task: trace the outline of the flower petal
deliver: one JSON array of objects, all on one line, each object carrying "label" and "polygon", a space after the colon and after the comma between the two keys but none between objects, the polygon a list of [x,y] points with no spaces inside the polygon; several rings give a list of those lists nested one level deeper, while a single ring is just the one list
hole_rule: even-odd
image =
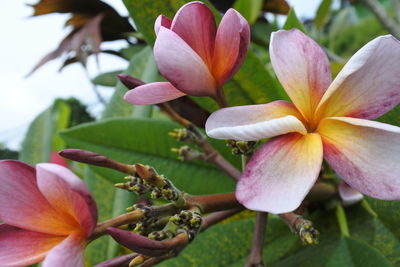
[{"label": "flower petal", "polygon": [[3,223],[0,227],[0,258],[1,266],[27,266],[42,261],[49,251],[63,240],[66,236],[59,236],[29,231],[14,227]]},{"label": "flower petal", "polygon": [[247,52],[250,40],[250,29],[247,21],[235,10],[231,8],[225,14],[222,19],[217,31],[213,59],[213,66],[212,71],[215,78],[217,79],[219,87],[237,72],[244,60]]},{"label": "flower petal", "polygon": [[85,267],[84,248],[84,240],[80,235],[71,234],[49,252],[42,264],[42,267]]},{"label": "flower petal", "polygon": [[37,165],[37,181],[39,189],[53,207],[57,210],[71,217],[75,222],[70,222],[71,225],[78,223],[89,236],[97,223],[97,209],[95,201],[83,181],[68,169],[59,165],[48,163],[42,163]]},{"label": "flower petal", "polygon": [[314,184],[319,174],[322,162],[322,144],[320,135],[315,133],[304,135],[304,136],[297,133],[291,133],[286,135],[277,137],[273,139],[256,152],[246,167],[244,172],[237,185],[236,196],[239,202],[249,209],[274,213],[283,213],[295,210],[300,204]]},{"label": "flower petal", "polygon": [[52,234],[68,234],[72,228],[65,220],[65,218],[52,207],[44,197],[37,187],[36,176],[36,172],[33,167],[22,162],[10,160],[0,161],[0,220],[7,224],[28,230]]},{"label": "flower petal", "polygon": [[165,27],[166,28],[170,29],[172,22],[172,20],[163,15],[159,15],[156,20],[155,23],[154,28],[156,35],[157,35],[161,26]]},{"label": "flower petal", "polygon": [[193,1],[181,7],[175,15],[172,22],[171,29],[174,32],[200,56],[208,66],[211,66],[214,45],[216,32],[216,24],[211,10],[203,3],[199,1]]},{"label": "flower petal", "polygon": [[267,104],[242,106],[223,108],[211,114],[206,123],[206,133],[211,137],[219,139],[233,139],[237,140],[250,141],[268,138],[290,132],[298,132],[304,134],[308,132],[300,120],[301,116],[293,104],[286,101],[275,101]]},{"label": "flower petal", "polygon": [[178,98],[185,95],[185,94],[174,87],[171,83],[167,82],[154,82],[137,87],[134,89],[127,92],[124,97],[124,100],[129,103],[139,105],[146,105],[162,103],[168,101]]},{"label": "flower petal", "polygon": [[399,162],[400,154],[400,127],[390,125],[373,121],[354,118],[338,117],[333,118],[326,118],[320,124],[318,131],[321,134],[324,146],[324,157],[339,176],[345,180],[351,187],[363,193],[376,198],[388,200],[396,200],[400,199],[400,166]]},{"label": "flower petal", "polygon": [[158,67],[162,75],[168,79],[176,88],[185,93],[196,96],[216,96],[216,83],[204,61],[175,33],[167,28],[161,27],[154,47],[154,56]]},{"label": "flower petal", "polygon": [[333,117],[345,116],[366,119],[373,119],[382,115],[400,103],[400,77],[399,73],[400,65],[400,42],[391,35],[386,35],[374,39],[358,51],[348,62],[337,76],[323,97],[317,111],[321,117]]},{"label": "flower petal", "polygon": [[347,206],[352,205],[362,200],[363,199],[363,195],[359,192],[348,185],[344,182],[342,182],[338,184],[338,191],[339,195],[342,200],[344,206]]},{"label": "flower petal", "polygon": [[272,33],[270,45],[270,54],[272,66],[282,85],[295,105],[306,118],[310,119],[322,96],[331,82],[331,75],[328,58],[319,45],[313,40],[297,29],[293,29],[289,31],[282,30]]}]

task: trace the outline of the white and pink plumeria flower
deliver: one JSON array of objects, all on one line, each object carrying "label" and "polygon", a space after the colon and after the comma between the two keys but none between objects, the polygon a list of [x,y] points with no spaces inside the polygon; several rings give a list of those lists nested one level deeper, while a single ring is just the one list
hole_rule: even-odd
[{"label": "white and pink plumeria flower", "polygon": [[253,210],[275,213],[283,213],[295,210],[299,206],[318,178],[323,158],[327,161],[340,177],[353,188],[365,194],[379,199],[390,200],[400,200],[400,127],[369,120],[381,116],[400,103],[400,42],[390,35],[378,37],[363,47],[352,57],[332,82],[328,58],[315,42],[297,29],[288,31],[279,31],[272,34],[270,46],[271,62],[277,76],[293,103],[285,101],[277,101],[266,104],[224,108],[213,113],[207,121],[206,128],[208,136],[219,139],[231,139],[248,141],[269,138],[273,138],[256,152],[247,166],[237,186],[236,197],[246,207]]},{"label": "white and pink plumeria flower", "polygon": [[56,164],[46,163],[37,164],[36,168],[22,162],[10,160],[0,161],[0,219],[4,224],[0,224],[0,258],[1,266],[26,266],[44,260],[42,267],[85,267],[84,249],[97,223],[97,208],[95,202],[83,181],[65,167]]},{"label": "white and pink plumeria flower", "polygon": [[172,20],[162,15],[158,17],[155,23],[155,30],[157,37],[154,47],[154,55],[156,63],[160,72],[169,82],[156,82],[143,85],[127,92],[124,99],[131,104],[143,105],[156,104],[175,99],[187,94],[194,96],[210,96],[221,106],[225,106],[225,101],[222,86],[228,80],[238,71],[243,62],[246,55],[250,40],[250,31],[248,23],[236,10],[230,8],[224,15],[217,29],[213,14],[203,2],[193,1],[181,7]]}]

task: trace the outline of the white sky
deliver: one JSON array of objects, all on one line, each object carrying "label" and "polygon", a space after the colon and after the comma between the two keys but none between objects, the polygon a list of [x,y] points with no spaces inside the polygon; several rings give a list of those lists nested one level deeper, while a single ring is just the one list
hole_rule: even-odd
[{"label": "white sky", "polygon": [[[102,108],[92,90],[92,86],[81,66],[74,64],[65,68],[60,74],[58,70],[61,65],[61,61],[56,59],[45,65],[28,78],[23,78],[43,56],[55,48],[68,31],[63,26],[68,15],[49,15],[32,18],[27,17],[32,13],[32,9],[24,3],[36,3],[36,1],[8,1],[0,10],[0,30],[2,41],[0,47],[0,143],[6,143],[9,148],[18,149],[30,122],[41,112],[45,109],[58,97],[76,97],[89,106],[89,110],[96,115]],[[300,17],[313,17],[321,0],[288,0]],[[126,62],[114,56],[106,55],[100,55],[101,72],[126,68]],[[121,0],[103,0],[118,10],[121,15],[128,15],[126,10]],[[92,78],[98,73],[93,57],[89,62],[89,73]],[[100,92],[106,99],[113,93],[111,88],[100,88]],[[125,43],[115,42],[109,45],[113,47],[121,47]]]}]

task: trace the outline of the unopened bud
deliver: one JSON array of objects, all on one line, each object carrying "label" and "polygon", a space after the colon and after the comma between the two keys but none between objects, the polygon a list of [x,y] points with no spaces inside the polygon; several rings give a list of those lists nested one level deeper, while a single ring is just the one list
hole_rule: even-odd
[{"label": "unopened bud", "polygon": [[133,89],[137,87],[145,84],[144,82],[127,74],[119,74],[117,76],[121,82],[122,83],[129,89]]},{"label": "unopened bud", "polygon": [[137,266],[143,263],[145,260],[146,259],[145,256],[141,255],[139,255],[133,259],[129,264],[129,267],[132,267]]}]

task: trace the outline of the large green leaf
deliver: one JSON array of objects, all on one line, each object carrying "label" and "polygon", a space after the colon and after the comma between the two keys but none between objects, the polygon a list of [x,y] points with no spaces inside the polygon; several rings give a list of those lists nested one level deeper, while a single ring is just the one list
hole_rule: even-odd
[{"label": "large green leaf", "polygon": [[378,117],[378,121],[394,125],[399,126],[400,126],[400,105],[397,105],[395,108],[390,111],[379,118]]},{"label": "large green leaf", "polygon": [[56,100],[53,105],[37,116],[30,125],[22,145],[21,151],[19,155],[19,160],[32,164],[49,161],[50,153],[52,150],[56,151],[64,148],[64,142],[58,135],[58,131],[64,129],[68,126],[71,110],[68,104],[62,100]]},{"label": "large green leaf", "polygon": [[291,8],[288,13],[287,18],[283,27],[283,29],[288,30],[293,29],[291,28],[296,28],[307,34],[307,32],[302,23],[298,18],[293,8]]},{"label": "large green leaf", "polygon": [[[153,58],[152,51],[150,47],[146,47],[140,52],[135,55],[130,61],[127,69],[125,73],[133,76],[146,82],[151,82],[155,81],[158,77],[158,72]],[[123,100],[123,96],[127,91],[126,87],[119,81],[116,86],[115,91],[103,113],[103,117],[105,118],[123,116],[131,116],[133,112],[134,105],[128,103]]]},{"label": "large green leaf", "polygon": [[389,229],[400,239],[400,229],[399,225],[400,217],[400,201],[386,201],[375,199],[370,197],[366,197],[366,199],[369,204],[374,211],[378,216],[379,220]]},{"label": "large green leaf", "polygon": [[[70,147],[84,149],[103,154],[121,162],[130,163],[142,163],[154,166],[159,172],[168,176],[180,189],[193,194],[197,194],[214,193],[232,191],[234,188],[234,181],[224,173],[208,163],[198,162],[182,162],[176,159],[176,154],[170,152],[171,148],[181,146],[182,144],[169,137],[168,132],[180,126],[171,122],[146,119],[115,118],[93,123],[84,124],[67,130],[62,132],[62,136]],[[121,182],[122,174],[111,170],[98,167],[92,167],[95,171],[113,182]],[[213,141],[213,145],[222,151],[227,158],[239,165],[238,159],[232,156],[226,148],[224,142]]]},{"label": "large green leaf", "polygon": [[328,22],[330,14],[330,9],[332,4],[332,0],[323,0],[319,6],[317,12],[315,19],[315,25],[318,30],[322,30],[326,23]]},{"label": "large green leaf", "polygon": [[117,75],[123,72],[122,70],[116,70],[118,71],[114,71],[102,73],[98,75],[92,79],[92,83],[103,86],[107,86],[112,87],[116,86],[116,85],[118,81]]},{"label": "large green leaf", "polygon": [[251,24],[253,24],[260,15],[262,7],[264,1],[262,0],[254,0],[250,1],[246,0],[236,0],[233,7],[235,9],[240,13],[241,13],[246,20]]},{"label": "large green leaf", "polygon": [[[199,234],[189,246],[176,258],[167,261],[159,265],[163,267],[186,266],[239,267],[244,266],[250,250],[253,237],[254,219],[241,219],[239,220],[214,226],[203,233]],[[299,243],[298,239],[279,218],[270,216],[266,236],[264,254],[265,261],[268,265],[282,258],[290,251],[299,247]]]},{"label": "large green leaf", "polygon": [[352,267],[374,267],[378,266],[383,267],[388,267],[392,266],[384,256],[375,249],[365,243],[352,238],[342,237],[335,240],[327,240],[316,246],[310,246],[297,253],[292,255],[285,259],[273,265],[275,267],[281,266],[288,267],[294,266],[299,267],[316,267],[320,266],[339,267],[345,266]]},{"label": "large green leaf", "polygon": [[[103,221],[111,218],[113,208],[113,204],[115,195],[115,189],[112,183],[106,179],[96,174],[89,168],[85,166],[84,176],[84,180],[91,192],[96,201],[98,209],[99,215],[99,221]],[[93,265],[103,261],[107,260],[108,256],[107,254],[108,250],[108,242],[111,242],[111,237],[103,236],[89,244],[89,245],[85,251],[85,254],[90,264]]]},{"label": "large green leaf", "polygon": [[130,15],[134,21],[137,28],[139,32],[143,34],[144,38],[149,45],[153,45],[156,37],[154,31],[154,23],[157,17],[162,14],[170,18],[172,18],[177,10],[188,1],[180,0],[166,0],[162,1],[146,0],[123,0],[124,3],[128,10]]}]

